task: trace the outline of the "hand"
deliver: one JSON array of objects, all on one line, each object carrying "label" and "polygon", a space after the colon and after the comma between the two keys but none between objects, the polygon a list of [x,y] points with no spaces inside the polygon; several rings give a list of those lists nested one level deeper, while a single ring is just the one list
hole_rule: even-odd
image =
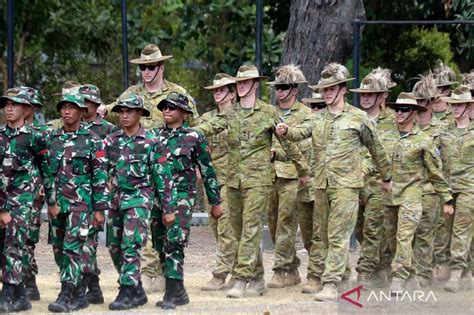
[{"label": "hand", "polygon": [[299,186],[301,187],[305,185],[309,180],[309,176],[307,174],[306,176],[300,177],[298,178]]},{"label": "hand", "polygon": [[56,218],[59,213],[59,208],[57,204],[55,204],[51,206],[48,206],[48,217],[49,219],[53,219]]},{"label": "hand", "polygon": [[386,182],[382,181],[381,187],[382,185],[382,189],[384,192],[388,192],[392,191],[393,186],[393,182],[391,179],[389,182]]},{"label": "hand", "polygon": [[45,196],[44,187],[42,184],[39,190],[38,195],[39,198],[44,198]]},{"label": "hand", "polygon": [[276,133],[281,136],[286,134],[288,130],[288,125],[287,125],[284,123],[278,123],[276,127]]},{"label": "hand", "polygon": [[221,205],[213,205],[211,209],[211,216],[215,219],[217,220],[218,219],[223,215],[223,210]]},{"label": "hand", "polygon": [[97,110],[97,114],[101,117],[104,118],[107,114],[107,110],[106,106],[102,104],[102,105],[99,106]]},{"label": "hand", "polygon": [[454,214],[454,209],[452,205],[445,204],[443,207],[443,211],[445,218],[447,218]]},{"label": "hand", "polygon": [[171,214],[167,214],[163,215],[162,221],[165,226],[169,226],[169,225],[173,224],[173,223],[175,220],[175,214],[173,213]]},{"label": "hand", "polygon": [[276,150],[272,148],[270,154],[270,160],[273,161],[275,160],[276,156]]},{"label": "hand", "polygon": [[5,211],[0,211],[0,228],[4,228],[10,223],[12,219],[9,213]]},{"label": "hand", "polygon": [[96,228],[101,228],[105,221],[104,213],[103,215],[102,211],[95,211],[94,214],[92,225],[93,226]]},{"label": "hand", "polygon": [[195,168],[196,177],[196,181],[198,184],[202,184],[203,183],[202,176],[202,175],[198,167]]}]

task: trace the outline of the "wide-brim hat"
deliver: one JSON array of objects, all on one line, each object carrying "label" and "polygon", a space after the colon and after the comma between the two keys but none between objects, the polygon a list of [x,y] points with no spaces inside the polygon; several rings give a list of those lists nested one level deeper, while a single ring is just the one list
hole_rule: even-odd
[{"label": "wide-brim hat", "polygon": [[452,104],[467,103],[473,103],[474,101],[470,90],[468,86],[464,85],[462,85],[453,90],[450,96],[448,97],[441,97],[441,100],[448,103]]},{"label": "wide-brim hat", "polygon": [[387,68],[378,67],[373,69],[370,73],[363,78],[360,84],[360,88],[350,89],[351,92],[358,93],[382,93],[389,92],[391,88],[395,87],[397,84],[392,80],[391,75],[391,70]]},{"label": "wide-brim hat", "polygon": [[325,101],[322,94],[321,93],[317,93],[313,92],[311,98],[304,98],[300,100],[304,103],[310,104],[319,103],[325,103]]},{"label": "wide-brim hat", "polygon": [[275,81],[267,82],[268,85],[291,85],[302,84],[307,83],[307,81],[299,66],[292,64],[288,64],[290,65],[285,65],[281,67],[276,70]]},{"label": "wide-brim hat", "polygon": [[18,88],[25,91],[31,105],[39,107],[43,107],[43,105],[41,101],[41,92],[37,89],[30,87],[25,86],[21,86]]},{"label": "wide-brim hat", "polygon": [[236,82],[233,78],[233,77],[225,73],[217,73],[214,77],[212,85],[204,87],[204,89],[210,90],[215,89],[229,85],[232,85],[236,83]]},{"label": "wide-brim hat", "polygon": [[60,111],[61,106],[66,103],[71,103],[77,105],[79,108],[88,110],[87,109],[87,106],[85,105],[84,98],[82,95],[78,94],[67,94],[63,95],[61,100],[58,102],[56,106],[58,111]]},{"label": "wide-brim hat", "polygon": [[331,63],[325,67],[321,73],[321,77],[317,85],[309,86],[312,89],[321,89],[329,87],[340,84],[346,82],[354,80],[356,78],[351,77],[349,72],[347,68],[341,64],[335,63]]},{"label": "wide-brim hat", "polygon": [[400,93],[395,102],[386,102],[386,105],[390,108],[394,110],[395,110],[400,106],[407,106],[414,110],[422,112],[429,110],[425,107],[420,105],[418,105],[417,101],[412,93],[409,93],[403,92],[401,93]]},{"label": "wide-brim hat", "polygon": [[453,69],[444,63],[440,60],[439,61],[438,59],[436,68],[433,71],[435,76],[436,82],[437,87],[443,87],[450,86],[459,82],[456,81],[456,75]]},{"label": "wide-brim hat", "polygon": [[7,101],[9,100],[15,103],[21,104],[28,105],[33,107],[30,96],[28,92],[25,88],[11,88],[6,91],[5,95],[1,96],[0,99],[0,108],[4,108]]},{"label": "wide-brim hat", "polygon": [[134,109],[139,109],[143,110],[143,116],[145,117],[149,117],[150,115],[150,111],[145,108],[144,104],[144,100],[143,96],[135,93],[126,93],[128,94],[121,95],[117,100],[116,104],[112,107],[112,112],[119,112],[120,108],[125,107],[125,108]]},{"label": "wide-brim hat", "polygon": [[157,108],[161,111],[163,111],[163,109],[166,104],[170,104],[175,106],[189,113],[193,114],[192,110],[189,106],[189,100],[187,96],[183,94],[175,92],[171,92],[173,93],[168,94],[166,98],[162,100],[158,103]]},{"label": "wide-brim hat", "polygon": [[253,79],[265,80],[270,78],[269,77],[260,75],[258,70],[256,66],[252,65],[243,65],[239,67],[237,74],[233,79],[234,81],[238,82]]},{"label": "wide-brim hat", "polygon": [[172,58],[174,56],[170,55],[162,55],[161,51],[157,45],[153,44],[148,44],[150,45],[145,46],[142,51],[140,57],[135,59],[130,60],[130,63],[135,64],[151,64],[155,63]]},{"label": "wide-brim hat", "polygon": [[79,92],[84,98],[84,99],[92,102],[99,105],[104,104],[100,97],[100,90],[97,86],[90,84],[84,84],[79,87]]}]

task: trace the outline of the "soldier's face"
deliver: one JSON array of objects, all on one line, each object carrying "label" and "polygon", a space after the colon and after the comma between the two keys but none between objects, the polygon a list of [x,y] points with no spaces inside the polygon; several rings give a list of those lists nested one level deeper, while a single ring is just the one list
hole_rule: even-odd
[{"label": "soldier's face", "polygon": [[403,109],[403,112],[401,109],[397,108],[396,113],[396,120],[398,124],[402,124],[405,123],[414,117],[413,112],[413,110],[411,109],[407,111],[405,110],[407,109]]},{"label": "soldier's face", "polygon": [[140,67],[144,69],[143,71],[141,68],[141,74],[144,82],[147,83],[151,83],[155,80],[162,75],[164,67],[162,64],[155,64],[153,65],[145,65],[144,67]]},{"label": "soldier's face", "polygon": [[224,87],[220,87],[213,90],[213,96],[216,103],[219,104],[229,100],[233,100],[235,97],[235,92],[231,91],[228,86],[222,86]]},{"label": "soldier's face", "polygon": [[5,119],[8,123],[12,123],[17,122],[24,119],[25,109],[25,105],[19,103],[15,103],[11,101],[7,101],[5,105],[4,111],[5,115]]},{"label": "soldier's face", "polygon": [[326,103],[326,104],[331,105],[339,104],[344,98],[344,96],[347,90],[346,87],[339,85],[335,85],[323,89],[322,91],[323,93],[323,97]]},{"label": "soldier's face", "polygon": [[238,93],[239,97],[244,97],[250,94],[251,94],[251,90],[255,90],[254,91],[258,88],[259,84],[258,80],[250,79],[248,80],[240,81],[236,83]]},{"label": "soldier's face", "polygon": [[433,102],[432,105],[432,110],[436,112],[441,112],[446,111],[448,107],[448,103],[441,100],[441,98],[439,98]]},{"label": "soldier's face", "polygon": [[83,112],[81,108],[75,104],[71,103],[65,103],[61,106],[60,110],[60,114],[63,121],[65,125],[73,125],[80,121]]},{"label": "soldier's face", "polygon": [[83,115],[85,119],[88,119],[92,117],[96,114],[97,110],[97,105],[91,101],[85,100],[85,103],[87,107],[87,113],[84,113]]},{"label": "soldier's face", "polygon": [[364,109],[368,109],[374,106],[376,101],[378,101],[377,97],[377,93],[361,93],[360,96],[360,103],[362,108]]},{"label": "soldier's face", "polygon": [[123,107],[119,109],[118,113],[120,124],[125,128],[129,128],[138,125],[141,117],[142,115],[142,111],[140,110]]},{"label": "soldier's face", "polygon": [[457,119],[467,116],[468,117],[470,117],[471,113],[470,114],[471,107],[469,103],[459,103],[457,104],[451,104],[452,114],[453,112],[453,117]]},{"label": "soldier's face", "polygon": [[164,119],[167,124],[174,124],[185,121],[184,120],[186,115],[186,112],[182,110],[177,107],[171,106],[167,107],[164,107],[162,112]]}]

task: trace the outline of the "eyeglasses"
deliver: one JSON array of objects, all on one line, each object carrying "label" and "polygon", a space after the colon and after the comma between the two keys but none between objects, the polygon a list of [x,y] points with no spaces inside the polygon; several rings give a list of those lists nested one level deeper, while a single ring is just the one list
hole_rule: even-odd
[{"label": "eyeglasses", "polygon": [[141,65],[143,64],[139,65],[139,67],[141,71],[145,71],[147,69],[151,71],[154,71],[157,67],[161,66],[161,64],[155,65],[157,64],[153,65]]},{"label": "eyeglasses", "polygon": [[277,90],[286,91],[294,87],[294,85],[290,84],[277,84],[279,85],[275,85],[275,89]]},{"label": "eyeglasses", "polygon": [[162,111],[164,111],[168,109],[168,110],[173,111],[177,110],[178,108],[178,107],[174,105],[167,103],[169,104],[165,104],[162,108]]},{"label": "eyeglasses", "polygon": [[409,112],[413,109],[412,108],[404,106],[400,106],[396,108],[395,111],[395,112],[399,113],[397,112],[405,113]]},{"label": "eyeglasses", "polygon": [[314,104],[310,104],[310,107],[313,109],[317,109],[315,108],[319,109],[319,110],[327,107],[327,104],[323,103],[312,103]]}]

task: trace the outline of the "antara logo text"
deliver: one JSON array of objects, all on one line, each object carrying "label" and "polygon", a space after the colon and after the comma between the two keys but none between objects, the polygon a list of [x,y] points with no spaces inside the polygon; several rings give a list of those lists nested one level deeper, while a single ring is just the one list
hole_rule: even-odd
[{"label": "antara logo text", "polygon": [[[385,292],[381,290],[377,292],[375,291],[370,291],[369,295],[366,300],[366,302],[374,301],[379,302],[422,302],[437,301],[436,297],[432,291],[425,292],[420,290],[408,291],[395,291],[391,293],[390,291]],[[360,302],[361,294],[362,289],[363,291],[363,286],[361,285],[346,292],[341,295],[341,299],[342,299],[360,308],[363,308],[363,304]]]}]

